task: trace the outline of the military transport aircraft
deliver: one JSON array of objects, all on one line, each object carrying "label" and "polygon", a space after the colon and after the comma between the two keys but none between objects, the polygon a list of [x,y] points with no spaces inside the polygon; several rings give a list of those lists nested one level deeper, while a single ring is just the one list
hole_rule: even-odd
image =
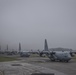
[{"label": "military transport aircraft", "polygon": [[48,48],[47,40],[45,39],[44,49],[41,53],[40,51],[40,56],[42,56],[42,54],[46,54],[47,57],[52,61],[60,61],[69,62],[67,61],[71,60],[71,55],[69,51],[50,51]]},{"label": "military transport aircraft", "polygon": [[30,52],[28,51],[21,51],[20,54],[21,57],[29,57],[30,56]]}]

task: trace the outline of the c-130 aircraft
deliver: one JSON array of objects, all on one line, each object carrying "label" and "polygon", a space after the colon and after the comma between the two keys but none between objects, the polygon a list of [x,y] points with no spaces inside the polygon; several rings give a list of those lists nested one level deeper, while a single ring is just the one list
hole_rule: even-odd
[{"label": "c-130 aircraft", "polygon": [[64,51],[50,51],[48,48],[47,40],[45,39],[44,49],[40,54],[40,55],[45,54],[46,54],[47,57],[52,61],[58,61],[69,62],[70,59],[71,61],[71,56],[69,50],[68,52]]}]

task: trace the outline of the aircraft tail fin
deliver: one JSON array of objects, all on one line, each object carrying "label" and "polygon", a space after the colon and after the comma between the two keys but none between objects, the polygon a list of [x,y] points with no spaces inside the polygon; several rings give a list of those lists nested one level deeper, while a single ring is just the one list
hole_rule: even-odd
[{"label": "aircraft tail fin", "polygon": [[48,47],[47,40],[45,38],[44,50],[47,51],[48,51]]}]

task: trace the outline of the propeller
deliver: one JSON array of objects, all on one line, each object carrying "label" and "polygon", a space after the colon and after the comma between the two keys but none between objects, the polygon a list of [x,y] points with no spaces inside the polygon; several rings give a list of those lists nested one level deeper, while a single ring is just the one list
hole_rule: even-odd
[{"label": "propeller", "polygon": [[70,54],[73,58],[74,56],[72,52],[71,51]]}]

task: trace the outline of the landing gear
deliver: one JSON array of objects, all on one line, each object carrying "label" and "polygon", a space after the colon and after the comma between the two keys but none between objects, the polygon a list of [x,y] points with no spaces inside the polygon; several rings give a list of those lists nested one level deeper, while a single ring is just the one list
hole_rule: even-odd
[{"label": "landing gear", "polygon": [[41,51],[40,56],[41,58],[43,54],[43,53]]},{"label": "landing gear", "polygon": [[62,60],[60,60],[58,61],[62,62]]},{"label": "landing gear", "polygon": [[55,61],[55,59],[53,58],[51,58],[51,61]]},{"label": "landing gear", "polygon": [[69,60],[64,61],[67,62],[69,62]]},{"label": "landing gear", "polygon": [[69,62],[69,60],[58,60],[61,62]]}]

